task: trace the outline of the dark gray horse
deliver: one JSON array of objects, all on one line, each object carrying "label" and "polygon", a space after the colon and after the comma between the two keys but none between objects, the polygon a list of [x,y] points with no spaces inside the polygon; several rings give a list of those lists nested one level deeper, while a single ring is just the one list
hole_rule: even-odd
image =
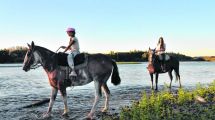
[{"label": "dark gray horse", "polygon": [[[27,72],[28,71],[37,67],[40,65],[43,67],[46,72],[48,76],[50,85],[52,86],[52,90],[49,105],[48,110],[46,114],[44,114],[44,117],[49,117],[51,113],[52,107],[58,91],[59,90],[63,98],[64,106],[64,111],[63,115],[66,115],[68,112],[66,87],[73,86],[79,86],[87,84],[93,81],[94,81],[95,87],[95,98],[93,106],[90,112],[87,117],[92,119],[103,90],[106,99],[105,101],[105,105],[102,111],[103,112],[107,111],[109,106],[109,98],[110,92],[107,85],[107,81],[111,75],[111,81],[114,85],[119,85],[121,81],[120,76],[119,78],[118,68],[116,64],[112,59],[105,55],[101,54],[87,54],[87,58],[85,61],[87,62],[86,66],[81,67],[77,69],[75,67],[78,77],[74,80],[72,78],[66,79],[67,75],[65,71],[65,69],[69,67],[67,66],[62,66],[59,59],[59,55],[45,48],[38,46],[34,45],[34,42],[32,42],[31,45],[28,44],[29,49],[28,50],[25,57],[23,65],[23,70]],[[65,58],[64,62],[67,59]]]},{"label": "dark gray horse", "polygon": [[170,80],[170,84],[169,86],[171,90],[171,85],[173,77],[172,74],[173,69],[175,71],[176,79],[177,80],[179,80],[180,88],[181,86],[179,71],[179,62],[175,57],[171,56],[168,57],[170,57],[168,61],[165,61],[165,71],[162,70],[161,66],[162,64],[160,60],[159,61],[159,56],[155,54],[155,50],[149,48],[148,55],[149,55],[148,58],[149,65],[152,65],[154,69],[151,73],[150,71],[151,83],[151,88],[154,89],[153,86],[153,74],[157,75],[156,76],[156,89],[154,90],[158,90],[158,87],[157,86],[159,73],[164,73],[168,72],[171,82]]}]

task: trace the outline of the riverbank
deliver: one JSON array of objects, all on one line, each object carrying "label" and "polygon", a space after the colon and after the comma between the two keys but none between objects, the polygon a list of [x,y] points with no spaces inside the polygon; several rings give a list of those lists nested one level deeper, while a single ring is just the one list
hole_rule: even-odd
[{"label": "riverbank", "polygon": [[215,80],[214,82],[208,85],[208,86],[199,85],[198,84],[196,88],[192,90],[188,90],[180,89],[176,91],[168,92],[170,91],[163,91],[158,93],[154,92],[153,91],[150,95],[146,92],[144,92],[142,97],[140,100],[136,101],[130,106],[123,107],[120,113],[120,117],[116,118],[117,119],[128,120],[133,119],[137,120],[142,119],[147,119],[151,120],[158,119],[175,119],[179,120],[184,119],[192,119],[207,120],[211,119],[211,120],[215,118]]},{"label": "riverbank", "polygon": [[[198,112],[199,114],[202,112],[211,117],[215,111],[215,100],[214,96],[215,90],[215,83],[214,81],[212,88],[209,89],[201,87],[195,90],[189,91],[178,90],[180,88],[173,86],[171,94],[167,90],[165,86],[159,86],[159,92],[153,92],[148,85],[148,87],[137,86],[135,87],[123,87],[116,89],[110,89],[111,93],[109,110],[106,114],[99,111],[103,108],[104,101],[104,97],[101,99],[94,117],[94,119],[102,119],[109,120],[116,119],[114,120],[123,119],[136,119],[145,117],[141,115],[147,115],[147,117],[153,116],[160,117],[159,114],[165,113],[169,119],[169,116],[174,113],[170,110],[174,110],[179,117],[184,115],[188,118],[193,114],[189,112]],[[74,90],[67,90],[68,95],[68,99],[69,113],[67,117],[62,116],[64,104],[59,94],[53,106],[52,114],[50,119],[54,120],[65,119],[63,120],[78,119],[82,119],[87,115],[91,108],[93,103],[94,97],[94,91],[90,91],[88,90],[79,92]],[[48,103],[40,106],[29,108],[21,108],[34,102],[44,99],[44,96],[39,96],[33,95],[31,96],[24,96],[23,101],[17,101],[16,97],[4,98],[1,99],[1,104],[4,104],[4,107],[1,107],[0,112],[0,119],[13,119],[15,120],[19,119],[26,120],[28,119],[41,120],[43,113],[45,113],[48,107]],[[194,100],[192,93],[196,93],[196,95],[202,96],[207,102],[202,104],[192,100]],[[208,92],[214,92],[212,94]],[[49,95],[45,96],[49,98]],[[160,109],[159,105],[162,106]],[[175,98],[177,95],[177,99]]]}]

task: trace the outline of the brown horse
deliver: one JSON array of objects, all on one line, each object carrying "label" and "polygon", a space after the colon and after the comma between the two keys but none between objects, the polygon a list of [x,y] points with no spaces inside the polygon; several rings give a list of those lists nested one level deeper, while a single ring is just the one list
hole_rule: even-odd
[{"label": "brown horse", "polygon": [[[64,106],[64,111],[63,115],[66,115],[68,113],[67,100],[66,87],[73,86],[81,86],[89,83],[93,81],[94,81],[95,87],[95,100],[92,108],[90,112],[87,117],[91,119],[92,119],[96,109],[96,107],[102,94],[102,90],[105,94],[105,106],[103,110],[101,111],[103,112],[107,111],[109,107],[109,98],[110,92],[107,85],[107,81],[111,75],[111,82],[115,85],[119,85],[121,81],[120,76],[119,78],[118,68],[116,64],[112,59],[105,55],[101,54],[80,54],[75,57],[75,65],[77,62],[77,60],[85,59],[85,65],[79,68],[75,66],[75,70],[77,74],[77,78],[75,79],[71,78],[67,78],[67,75],[65,69],[69,69],[68,68],[67,58],[62,56],[67,56],[67,54],[59,55],[61,54],[55,53],[45,48],[38,46],[34,45],[34,42],[32,42],[31,45],[28,44],[29,49],[28,50],[25,57],[23,65],[23,70],[27,72],[31,69],[36,68],[39,64],[43,67],[46,72],[48,76],[50,85],[52,86],[52,90],[49,105],[48,110],[44,117],[49,117],[51,113],[52,107],[56,98],[58,90],[59,90],[63,98]],[[83,56],[87,56],[88,57],[83,57]],[[61,62],[64,61],[63,63]]]},{"label": "brown horse", "polygon": [[167,61],[165,61],[165,71],[163,71],[161,67],[162,63],[159,59],[159,56],[155,54],[155,50],[149,48],[148,55],[149,55],[148,57],[149,67],[151,68],[148,68],[149,70],[150,75],[151,79],[151,88],[154,89],[153,84],[153,74],[157,75],[156,76],[156,89],[154,90],[158,90],[157,84],[158,82],[158,77],[160,73],[164,73],[168,72],[171,82],[170,80],[170,84],[169,86],[171,90],[171,85],[173,77],[172,74],[173,69],[175,71],[176,79],[177,80],[179,80],[180,88],[181,86],[181,84],[179,72],[179,62],[175,57],[171,56],[168,56],[171,58]]}]

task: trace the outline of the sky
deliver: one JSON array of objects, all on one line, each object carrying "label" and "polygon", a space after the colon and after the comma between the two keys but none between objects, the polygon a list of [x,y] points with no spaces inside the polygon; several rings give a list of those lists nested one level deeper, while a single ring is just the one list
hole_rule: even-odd
[{"label": "sky", "polygon": [[148,50],[148,48],[155,48],[158,41],[159,37],[163,37],[166,44],[166,51],[171,52],[180,53],[191,56],[215,56],[215,0],[132,0],[53,0],[18,0],[14,1],[8,0],[0,0],[0,49],[17,46],[25,46],[32,41],[37,45],[56,51],[61,45],[68,46],[69,38],[65,32],[68,27],[74,27],[76,30],[76,37],[78,38],[81,52],[98,53],[106,53],[113,51],[124,52],[134,50]]}]

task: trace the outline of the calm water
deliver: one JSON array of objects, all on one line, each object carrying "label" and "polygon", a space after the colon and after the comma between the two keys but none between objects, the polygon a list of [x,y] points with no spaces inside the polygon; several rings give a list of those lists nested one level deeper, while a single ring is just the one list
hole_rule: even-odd
[{"label": "calm water", "polygon": [[[48,82],[47,77],[45,72],[41,67],[35,70],[32,70],[28,72],[24,72],[22,69],[21,64],[0,64],[0,97],[17,96],[28,95],[32,95],[36,94],[45,95],[49,94],[51,89]],[[197,83],[201,83],[206,84],[212,82],[215,78],[215,62],[180,62],[180,72],[182,85],[187,87],[191,86],[195,86]],[[120,89],[120,87],[124,87],[127,86],[131,87],[136,86],[150,86],[151,83],[149,74],[148,73],[146,67],[147,63],[144,63],[140,64],[122,64],[118,65],[121,79],[122,80],[121,85],[116,87],[111,84],[109,79],[108,86],[111,88],[115,88]],[[94,89],[94,86],[93,82],[89,84],[84,86],[75,87],[73,90],[75,92],[77,88],[78,92],[90,89]],[[159,79],[159,85],[164,85],[164,83],[168,83],[169,85],[169,79],[168,74],[160,74]],[[177,83],[174,79],[173,84],[174,86],[178,86],[178,81]],[[72,88],[68,88],[68,90],[70,89]],[[174,72],[173,75],[174,77]]]}]

